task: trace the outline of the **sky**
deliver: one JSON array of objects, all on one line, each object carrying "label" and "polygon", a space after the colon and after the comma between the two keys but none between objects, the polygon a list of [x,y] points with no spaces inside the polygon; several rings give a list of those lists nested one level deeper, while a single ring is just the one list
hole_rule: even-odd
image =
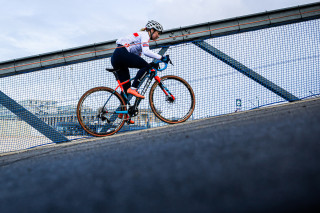
[{"label": "sky", "polygon": [[0,0],[1,5],[0,10],[0,62],[55,51],[77,47],[116,39],[120,37],[139,30],[144,27],[148,20],[155,20],[161,23],[165,29],[169,29],[225,19],[267,11],[289,7],[317,2],[319,2],[314,0],[203,0],[130,0],[119,0],[115,1],[101,0],[48,0],[44,1],[36,0]]}]

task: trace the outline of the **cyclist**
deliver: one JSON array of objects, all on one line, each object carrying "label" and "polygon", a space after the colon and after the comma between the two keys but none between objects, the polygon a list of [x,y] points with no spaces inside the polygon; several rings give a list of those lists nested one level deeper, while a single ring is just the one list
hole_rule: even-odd
[{"label": "cyclist", "polygon": [[119,69],[118,74],[120,82],[128,81],[130,78],[129,68],[140,68],[133,82],[132,87],[130,81],[123,85],[124,91],[135,96],[139,98],[146,98],[137,91],[139,84],[144,77],[150,67],[150,66],[141,56],[141,52],[148,57],[161,60],[168,63],[168,56],[162,56],[156,53],[152,52],[149,48],[149,41],[158,39],[163,30],[163,26],[156,21],[152,20],[147,22],[146,26],[140,31],[121,38],[116,41],[118,48],[114,52],[111,58],[111,64],[115,69]]}]

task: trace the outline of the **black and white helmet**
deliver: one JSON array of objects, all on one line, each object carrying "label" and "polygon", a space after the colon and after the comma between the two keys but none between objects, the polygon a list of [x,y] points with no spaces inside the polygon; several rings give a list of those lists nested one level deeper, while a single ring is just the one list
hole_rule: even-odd
[{"label": "black and white helmet", "polygon": [[163,28],[161,24],[156,21],[152,20],[150,21],[148,21],[147,25],[146,23],[146,28],[149,29],[154,29],[160,32],[164,31],[163,30]]}]

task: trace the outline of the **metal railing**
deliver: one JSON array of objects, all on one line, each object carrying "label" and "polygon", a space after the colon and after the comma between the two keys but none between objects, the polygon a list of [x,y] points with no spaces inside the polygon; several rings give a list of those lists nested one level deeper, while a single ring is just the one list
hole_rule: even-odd
[{"label": "metal railing", "polygon": [[[177,75],[187,80],[194,90],[196,97],[196,108],[191,119],[198,119],[241,111],[277,103],[299,100],[305,98],[320,95],[320,81],[320,34],[320,3],[306,5],[230,19],[169,30],[165,31],[161,39],[150,44],[154,51],[159,52],[164,48],[174,62],[175,66],[170,66],[163,75]],[[50,143],[62,142],[83,137],[89,137],[80,127],[76,119],[75,111],[76,105],[80,97],[86,90],[98,86],[107,86],[115,89],[116,83],[113,76],[105,71],[105,67],[110,67],[110,57],[115,47],[115,40],[107,42],[8,61],[0,63],[0,121],[0,152],[5,152],[23,149]],[[140,104],[140,114],[135,119],[135,126],[124,126],[123,131],[142,129],[165,125],[152,114],[147,100]],[[131,76],[136,75],[136,70],[131,69]],[[148,62],[152,60],[145,58]]]}]

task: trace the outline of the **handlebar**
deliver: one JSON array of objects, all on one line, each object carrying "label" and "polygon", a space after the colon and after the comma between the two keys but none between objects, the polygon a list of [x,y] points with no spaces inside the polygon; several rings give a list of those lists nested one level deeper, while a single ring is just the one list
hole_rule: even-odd
[{"label": "handlebar", "polygon": [[168,65],[168,63],[163,62],[159,60],[154,63],[158,64],[163,63],[166,65],[162,68],[157,69],[158,71],[162,71],[166,69]]},{"label": "handlebar", "polygon": [[160,68],[156,70],[158,71],[162,71],[166,69],[168,65],[168,63],[169,63],[173,65],[172,61],[169,59],[169,61],[167,63],[160,60],[157,60],[153,62],[154,64],[159,65],[160,63],[164,63],[166,65],[164,67],[160,69]]},{"label": "handlebar", "polygon": [[158,70],[158,71],[162,71],[166,69],[168,65],[168,63],[165,63],[165,66],[163,68],[159,69]]}]

